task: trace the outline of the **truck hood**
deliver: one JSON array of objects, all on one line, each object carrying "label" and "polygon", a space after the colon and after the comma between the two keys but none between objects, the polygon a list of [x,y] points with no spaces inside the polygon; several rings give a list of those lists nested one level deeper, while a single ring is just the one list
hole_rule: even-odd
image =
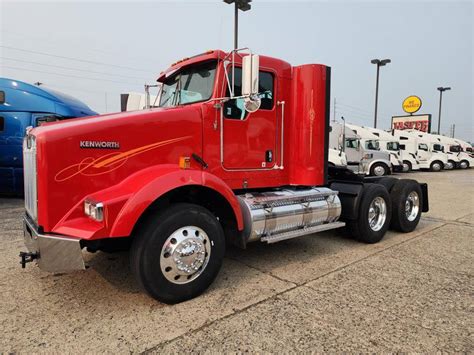
[{"label": "truck hood", "polygon": [[158,164],[178,164],[180,156],[189,156],[193,153],[202,155],[202,116],[199,104],[175,108],[157,109],[97,116],[44,125],[32,130],[31,134],[36,137],[37,153],[38,223],[47,231],[53,231],[58,222],[89,195],[116,185],[131,175]]}]

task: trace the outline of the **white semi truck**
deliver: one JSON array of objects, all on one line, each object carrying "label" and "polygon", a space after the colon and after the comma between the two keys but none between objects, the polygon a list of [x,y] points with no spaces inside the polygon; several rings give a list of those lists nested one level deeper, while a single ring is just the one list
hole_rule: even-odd
[{"label": "white semi truck", "polygon": [[338,149],[329,148],[328,151],[328,162],[329,166],[341,166],[346,167],[347,165],[347,160],[345,152],[341,149],[337,150]]},{"label": "white semi truck", "polygon": [[399,172],[403,171],[403,163],[397,151],[387,150],[380,140],[379,136],[372,133],[368,128],[351,124],[345,125],[352,130],[361,137],[361,141],[364,145],[367,150],[384,152],[389,155],[390,165],[391,170],[395,172]]},{"label": "white semi truck", "polygon": [[400,148],[400,143],[399,139],[392,134],[386,131],[376,128],[366,127],[367,129],[379,138],[379,141],[381,148],[390,152],[396,153],[403,164],[403,172],[415,171],[420,169],[419,163],[416,157],[416,152],[410,152],[406,150]]},{"label": "white semi truck", "polygon": [[345,124],[333,122],[331,125],[330,139],[329,147],[336,150],[343,150],[346,155],[348,168],[358,174],[378,176],[389,175],[392,171],[392,166],[389,153],[377,149],[378,143],[376,139],[364,139]]},{"label": "white semi truck", "polygon": [[463,149],[461,145],[457,140],[453,138],[440,135],[434,135],[445,147],[449,158],[452,159],[451,162],[454,162],[456,168],[465,169],[470,167],[474,164],[474,159],[467,153]]},{"label": "white semi truck", "polygon": [[432,171],[439,171],[445,169],[452,169],[452,165],[448,163],[448,157],[443,151],[443,146],[437,142],[433,143],[427,138],[419,135],[420,131],[400,130],[393,130],[392,132],[393,136],[399,139],[401,149],[413,154],[415,154],[416,158],[419,163],[420,169],[428,169]]},{"label": "white semi truck", "polygon": [[460,139],[455,138],[455,141],[459,143],[462,148],[463,152],[465,152],[471,156],[471,158],[474,158],[473,146],[469,143]]}]

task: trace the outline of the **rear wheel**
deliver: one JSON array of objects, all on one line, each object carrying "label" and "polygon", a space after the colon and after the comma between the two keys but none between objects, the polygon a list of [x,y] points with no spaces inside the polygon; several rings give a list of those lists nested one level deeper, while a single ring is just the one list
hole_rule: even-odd
[{"label": "rear wheel", "polygon": [[431,163],[430,168],[431,171],[437,172],[443,169],[443,165],[442,162],[438,161],[435,161]]},{"label": "rear wheel", "polygon": [[391,227],[398,231],[407,233],[413,231],[419,223],[422,211],[422,193],[420,185],[415,180],[401,179],[393,187],[391,192],[392,208],[392,212]]},{"label": "rear wheel", "polygon": [[347,224],[349,231],[356,240],[367,243],[375,243],[380,241],[385,234],[390,224],[391,214],[391,205],[390,196],[387,190],[384,186],[377,184],[368,184],[364,186],[362,198],[359,208],[359,214],[356,220],[347,222]]},{"label": "rear wheel", "polygon": [[376,163],[374,164],[373,164],[370,170],[370,175],[375,176],[382,176],[387,175],[391,172],[390,171],[387,165],[383,163]]},{"label": "rear wheel", "polygon": [[225,250],[225,242],[223,230],[216,217],[203,207],[193,204],[181,203],[172,206],[165,211],[148,219],[136,234],[131,249],[131,269],[138,281],[153,298],[166,303],[178,303],[195,297],[204,292],[216,277],[221,266]]}]

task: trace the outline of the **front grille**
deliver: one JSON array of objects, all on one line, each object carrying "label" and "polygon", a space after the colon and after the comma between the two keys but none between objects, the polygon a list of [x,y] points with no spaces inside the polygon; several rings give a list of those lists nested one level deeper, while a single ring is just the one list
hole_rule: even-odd
[{"label": "front grille", "polygon": [[35,137],[31,135],[27,135],[24,140],[23,147],[24,171],[24,186],[25,204],[25,208],[27,212],[36,224],[37,222],[37,173],[36,150],[36,141]]}]

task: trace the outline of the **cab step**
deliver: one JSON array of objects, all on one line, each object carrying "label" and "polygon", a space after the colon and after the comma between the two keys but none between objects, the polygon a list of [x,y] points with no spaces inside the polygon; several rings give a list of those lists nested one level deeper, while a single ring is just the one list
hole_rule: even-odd
[{"label": "cab step", "polygon": [[266,242],[269,244],[306,235],[310,234],[324,231],[339,228],[345,226],[345,222],[333,222],[304,228],[282,233],[274,234],[262,237],[261,240],[262,242]]}]

